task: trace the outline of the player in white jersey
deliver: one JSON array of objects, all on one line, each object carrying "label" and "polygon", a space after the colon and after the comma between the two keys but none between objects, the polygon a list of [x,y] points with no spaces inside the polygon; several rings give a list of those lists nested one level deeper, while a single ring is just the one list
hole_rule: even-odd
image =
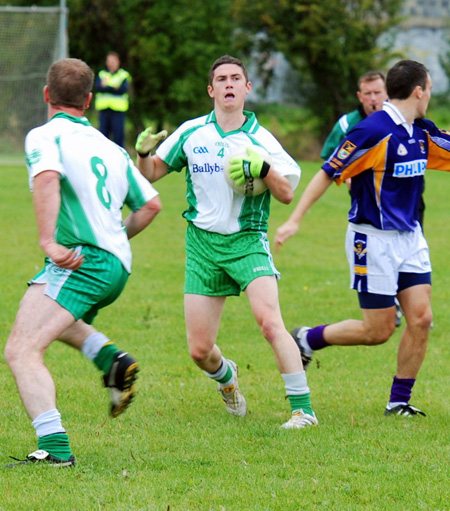
[{"label": "player in white jersey", "polygon": [[[238,385],[236,364],[223,356],[216,342],[221,317],[226,297],[246,291],[254,316],[264,336],[270,343],[279,369],[283,377],[292,412],[291,418],[282,426],[286,428],[301,428],[318,424],[311,406],[309,389],[299,353],[283,322],[279,306],[277,282],[278,273],[273,263],[266,234],[271,195],[285,204],[291,202],[300,176],[300,168],[268,131],[259,125],[254,114],[244,110],[245,99],[251,88],[246,69],[240,61],[230,56],[223,56],[214,63],[210,71],[209,95],[214,101],[214,110],[208,115],[183,123],[158,149],[156,155],[150,157],[149,153],[162,134],[152,135],[148,129],[138,137],[136,148],[138,152],[138,168],[152,183],[170,172],[186,170],[188,208],[183,215],[188,222],[186,241],[185,313],[189,351],[194,362],[211,378],[217,382],[228,413],[239,416],[246,415],[246,401]],[[268,187],[267,191],[255,197],[243,197],[235,194],[224,178],[224,161],[233,150],[242,145],[261,145],[268,151],[272,159],[271,167],[256,151],[249,151],[250,172],[255,177],[263,178]],[[234,178],[239,179],[244,175],[244,161],[240,159],[234,163]]]},{"label": "player in white jersey", "polygon": [[[16,381],[21,398],[35,428],[39,448],[20,463],[44,462],[60,466],[74,466],[75,460],[56,403],[55,385],[43,359],[46,349],[56,338],[82,351],[102,371],[104,383],[110,392],[112,417],[116,417],[126,409],[133,397],[138,363],[127,353],[119,350],[105,335],[95,330],[91,324],[98,310],[113,302],[123,290],[131,270],[131,253],[129,239],[144,229],[162,208],[157,192],[142,176],[124,150],[106,138],[89,124],[84,114],[92,98],[91,90],[94,76],[91,70],[83,61],[76,59],[63,59],[50,66],[43,97],[49,106],[49,122],[27,134],[25,146],[30,181],[37,220],[40,245],[46,255],[45,267],[32,281],[21,302],[5,351],[7,361]],[[132,211],[123,221],[121,211],[125,203]]]}]

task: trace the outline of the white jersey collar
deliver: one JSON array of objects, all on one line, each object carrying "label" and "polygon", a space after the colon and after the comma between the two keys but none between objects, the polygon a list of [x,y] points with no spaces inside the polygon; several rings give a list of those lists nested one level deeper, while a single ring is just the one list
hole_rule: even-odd
[{"label": "white jersey collar", "polygon": [[397,125],[402,125],[406,130],[411,137],[413,133],[413,126],[407,122],[405,118],[399,109],[395,105],[388,101],[383,102],[383,111],[385,111]]}]

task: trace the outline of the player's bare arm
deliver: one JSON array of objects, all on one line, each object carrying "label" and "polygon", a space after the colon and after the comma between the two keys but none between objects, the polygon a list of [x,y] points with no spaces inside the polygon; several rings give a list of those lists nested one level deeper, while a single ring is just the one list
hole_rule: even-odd
[{"label": "player's bare arm", "polygon": [[287,221],[278,228],[275,237],[275,250],[277,251],[281,245],[291,237],[297,233],[301,220],[305,214],[312,206],[327,190],[333,181],[328,176],[325,171],[321,169],[312,179],[306,188],[293,212]]},{"label": "player's bare arm", "polygon": [[264,179],[265,182],[274,197],[279,201],[285,204],[291,203],[294,197],[293,189],[288,179],[284,176],[279,173],[271,166],[267,175]]},{"label": "player's bare arm", "polygon": [[82,264],[84,259],[76,250],[67,248],[57,243],[54,237],[55,230],[60,208],[60,179],[59,174],[55,171],[49,170],[39,174],[34,178],[33,187],[33,198],[37,221],[40,246],[47,256],[51,258],[59,267],[74,270],[78,269]]},{"label": "player's bare arm", "polygon": [[159,197],[155,197],[142,206],[139,210],[133,212],[124,220],[124,224],[127,230],[128,239],[130,239],[138,234],[149,225],[160,211],[162,206]]},{"label": "player's bare arm", "polygon": [[137,166],[143,176],[147,178],[149,182],[153,183],[163,177],[168,173],[168,168],[166,164],[159,157],[155,155],[154,156],[142,157],[138,155],[137,160]]}]

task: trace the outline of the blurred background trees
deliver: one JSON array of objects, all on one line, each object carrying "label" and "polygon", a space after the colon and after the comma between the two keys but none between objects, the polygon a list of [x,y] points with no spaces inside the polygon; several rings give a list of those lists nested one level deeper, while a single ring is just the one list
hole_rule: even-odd
[{"label": "blurred background trees", "polygon": [[[276,54],[287,60],[293,82],[288,84],[298,101],[297,105],[280,105],[281,115],[288,116],[293,106],[302,108],[303,119],[294,128],[298,134],[308,123],[320,140],[340,115],[356,106],[356,85],[359,75],[369,69],[386,70],[393,58],[401,56],[393,51],[392,29],[401,21],[400,12],[406,0],[170,0],[129,0],[121,2],[106,0],[66,0],[69,11],[68,26],[69,56],[83,59],[97,72],[103,67],[106,53],[112,49],[121,55],[122,64],[133,76],[132,99],[127,128],[129,145],[140,130],[149,123],[170,128],[189,118],[206,113],[212,106],[206,91],[209,67],[216,58],[227,53],[242,58],[250,68],[253,82],[257,74],[259,98],[264,104],[264,89],[279,80],[270,64]],[[0,4],[29,5],[29,0],[0,0]],[[35,5],[54,6],[57,0],[35,0]],[[261,104],[251,105],[261,112]],[[95,112],[90,111],[88,115],[95,119]],[[274,111],[272,105],[265,110]]]}]

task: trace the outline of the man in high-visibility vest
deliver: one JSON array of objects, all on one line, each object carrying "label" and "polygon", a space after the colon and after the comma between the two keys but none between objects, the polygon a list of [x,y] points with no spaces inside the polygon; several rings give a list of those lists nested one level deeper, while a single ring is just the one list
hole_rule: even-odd
[{"label": "man in high-visibility vest", "polygon": [[129,97],[128,92],[131,81],[131,76],[128,72],[120,67],[120,56],[115,52],[108,52],[106,59],[106,69],[101,70],[97,76],[95,84],[96,94],[95,107],[99,112],[99,129],[106,137],[110,138],[121,147],[124,147],[125,117],[129,107]]}]

